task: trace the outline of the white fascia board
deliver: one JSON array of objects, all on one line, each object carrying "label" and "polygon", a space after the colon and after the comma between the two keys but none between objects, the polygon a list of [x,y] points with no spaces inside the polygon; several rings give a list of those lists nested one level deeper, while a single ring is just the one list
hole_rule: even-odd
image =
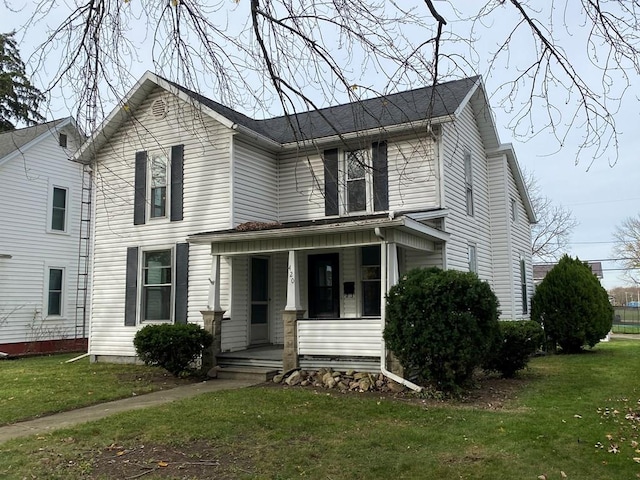
[{"label": "white fascia board", "polygon": [[484,88],[480,77],[476,82],[473,87],[471,87],[467,93],[464,98],[459,104],[453,114],[453,117],[456,118],[458,117],[470,101],[473,96],[480,87],[484,92]]},{"label": "white fascia board", "polygon": [[486,152],[488,157],[491,157],[501,155],[505,155],[513,173],[515,182],[522,199],[526,211],[529,218],[529,224],[536,224],[538,221],[526,186],[522,172],[519,165],[515,151],[512,144],[508,143],[506,144],[502,144],[497,148]]},{"label": "white fascia board", "polygon": [[409,217],[404,217],[404,226],[409,229],[413,232],[417,232],[423,235],[440,240],[445,242],[449,240],[451,235],[450,234],[429,226],[424,224]]},{"label": "white fascia board", "polygon": [[378,136],[381,134],[393,134],[407,132],[415,133],[415,129],[425,128],[429,125],[441,124],[454,121],[455,117],[452,115],[445,115],[430,120],[426,119],[383,127],[375,127],[375,128],[342,134],[337,134],[329,136],[309,139],[304,139],[299,142],[291,142],[282,144],[283,149],[300,148],[316,148],[322,145],[335,144],[368,136]]},{"label": "white fascia board", "polygon": [[16,149],[2,158],[0,158],[0,166],[9,161],[17,157],[22,155],[28,150],[39,143],[53,133],[70,124],[75,125],[73,121],[72,117],[67,117],[59,123],[50,129],[42,133],[29,142],[19,148]]},{"label": "white fascia board", "polygon": [[450,210],[447,208],[443,208],[443,209],[431,211],[419,212],[406,214],[407,217],[417,221],[423,221],[436,219],[446,217],[450,214]]}]

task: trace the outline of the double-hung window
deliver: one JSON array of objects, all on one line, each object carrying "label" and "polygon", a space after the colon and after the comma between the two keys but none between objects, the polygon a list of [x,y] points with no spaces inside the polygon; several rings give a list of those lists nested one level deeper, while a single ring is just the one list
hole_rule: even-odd
[{"label": "double-hung window", "polygon": [[172,291],[172,250],[148,251],[143,253],[142,312],[142,319],[152,321],[171,321]]},{"label": "double-hung window", "polygon": [[61,316],[63,313],[63,301],[64,269],[60,268],[48,268],[48,275],[47,300],[47,316]]},{"label": "double-hung window", "polygon": [[380,246],[368,246],[361,249],[361,270],[362,292],[362,312],[363,316],[380,316],[381,312],[381,253]]},{"label": "double-hung window", "polygon": [[67,205],[68,197],[68,191],[66,188],[58,187],[53,187],[51,195],[51,212],[50,231],[65,232],[66,230]]},{"label": "double-hung window", "polygon": [[525,260],[521,258],[520,263],[520,276],[521,290],[522,312],[524,315],[528,314],[528,298],[527,291],[526,272],[526,268]]},{"label": "double-hung window", "polygon": [[345,182],[346,212],[352,212],[369,211],[371,203],[370,199],[371,193],[371,169],[369,159],[369,155],[367,150],[357,150],[345,152],[345,167],[346,175]]},{"label": "double-hung window", "polygon": [[472,161],[471,152],[467,150],[464,153],[464,177],[465,185],[466,207],[467,214],[470,216],[474,215],[473,187],[473,180]]},{"label": "double-hung window", "polygon": [[477,258],[477,249],[475,244],[469,244],[468,247],[468,261],[469,271],[472,272],[477,273],[478,271]]},{"label": "double-hung window", "polygon": [[156,154],[151,157],[151,161],[149,162],[150,168],[150,218],[161,218],[166,216],[167,208],[167,181],[168,177],[167,172],[168,163],[166,155],[161,154]]}]

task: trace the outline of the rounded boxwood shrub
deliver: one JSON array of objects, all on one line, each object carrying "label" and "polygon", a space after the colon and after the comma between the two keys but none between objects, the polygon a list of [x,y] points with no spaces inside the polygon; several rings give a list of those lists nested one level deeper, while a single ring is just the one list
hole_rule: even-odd
[{"label": "rounded boxwood shrub", "polygon": [[164,368],[176,376],[188,371],[190,364],[202,355],[203,351],[213,343],[213,336],[198,325],[188,323],[186,324],[168,324],[148,325],[137,332],[134,338],[134,346],[139,357],[146,365],[156,365]]},{"label": "rounded boxwood shrub", "polygon": [[418,372],[422,380],[433,382],[442,390],[455,390],[461,387],[471,376],[475,368],[482,365],[498,337],[498,300],[488,284],[482,281],[474,273],[433,269],[416,269],[409,272],[388,292],[384,338],[388,345],[405,369]]},{"label": "rounded boxwood shrub", "polygon": [[531,320],[525,321],[503,321],[499,322],[500,330],[500,340],[489,356],[487,361],[484,366],[486,370],[493,370],[501,373],[503,377],[510,378],[514,376],[516,372],[525,368],[532,354],[542,348],[544,341],[544,334],[540,324]]},{"label": "rounded boxwood shrub", "polygon": [[532,318],[543,326],[548,345],[554,348],[558,346],[566,353],[575,353],[580,351],[585,344],[593,348],[611,329],[613,316],[613,308],[609,301],[607,293],[586,263],[565,255],[547,275],[538,286],[532,298]]}]

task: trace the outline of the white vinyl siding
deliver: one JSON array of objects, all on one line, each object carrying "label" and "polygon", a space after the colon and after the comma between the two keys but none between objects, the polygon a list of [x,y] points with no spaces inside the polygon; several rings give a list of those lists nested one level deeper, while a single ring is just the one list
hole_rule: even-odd
[{"label": "white vinyl siding", "polygon": [[[70,339],[75,338],[75,310],[78,251],[80,200],[82,167],[68,160],[70,152],[59,147],[57,131],[53,130],[25,149],[8,157],[0,166],[0,203],[2,207],[2,227],[0,231],[0,255],[11,257],[0,258],[0,344]],[[48,267],[64,268],[64,282],[62,300],[62,315],[47,317],[48,279]],[[63,187],[66,191],[65,234],[50,233],[52,191],[54,186]],[[68,145],[71,150],[78,147],[74,136],[69,132]]]},{"label": "white vinyl siding", "polygon": [[[468,246],[470,242],[476,245],[478,276],[492,285],[494,278],[491,239],[491,224],[489,202],[488,167],[483,143],[472,107],[469,103],[462,111],[455,123],[443,125],[443,136],[442,140],[445,192],[445,206],[451,211],[445,221],[444,230],[452,235],[446,245],[446,268],[464,271],[468,271]],[[470,154],[473,173],[473,216],[467,215],[467,194],[465,178],[465,154],[468,150]]]},{"label": "white vinyl siding", "polygon": [[[96,201],[95,236],[92,311],[92,333],[90,343],[90,354],[97,356],[125,357],[135,355],[132,341],[138,327],[124,326],[126,258],[126,247],[138,247],[144,250],[162,249],[185,241],[188,235],[198,232],[229,228],[230,193],[229,174],[231,135],[229,130],[185,103],[158,88],[150,94],[136,112],[136,120],[123,124],[100,153],[94,166],[96,189]],[[184,220],[171,223],[168,218],[156,219],[141,225],[133,225],[134,171],[136,151],[161,151],[184,143]],[[189,271],[188,322],[202,324],[201,311],[207,308],[211,263],[210,246],[193,244],[189,248]],[[167,115],[163,118],[155,118],[150,111],[151,102],[162,97],[168,102]],[[221,280],[223,284],[228,281],[229,270],[222,261]],[[228,306],[227,291],[222,291],[223,308]]]},{"label": "white vinyl siding", "polygon": [[[432,209],[439,206],[439,182],[436,163],[434,142],[427,136],[421,139],[387,139],[388,181],[389,211]],[[317,152],[292,152],[283,154],[279,161],[278,179],[279,217],[281,222],[312,220],[324,218],[324,171],[321,155]],[[340,197],[340,211],[345,213],[344,175],[342,167],[343,176],[337,187],[343,192]],[[339,152],[340,159],[344,159],[344,149]],[[362,148],[362,140],[357,147]]]},{"label": "white vinyl siding", "polygon": [[324,320],[320,319],[302,320],[298,321],[298,350],[300,355],[322,355],[338,357],[347,356],[377,357],[381,355],[382,338],[380,318],[369,318],[367,319],[344,319]]},{"label": "white vinyl siding", "polygon": [[242,141],[235,136],[233,150],[233,221],[234,225],[252,221],[261,222],[273,222],[278,220],[277,209],[277,190],[276,161],[274,155]]}]

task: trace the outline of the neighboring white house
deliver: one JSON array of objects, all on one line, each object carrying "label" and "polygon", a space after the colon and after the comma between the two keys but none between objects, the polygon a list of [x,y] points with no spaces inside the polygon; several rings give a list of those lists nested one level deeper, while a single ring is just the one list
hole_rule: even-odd
[{"label": "neighboring white house", "polygon": [[[0,218],[0,353],[19,354],[86,349],[86,334],[82,324],[78,325],[77,312],[84,313],[84,309],[76,307],[80,237],[82,184],[82,166],[68,160],[83,141],[71,117],[0,134],[0,203],[3,207]],[[86,205],[88,215],[90,205]]]},{"label": "neighboring white house", "polygon": [[285,367],[333,364],[361,368],[373,365],[383,369],[384,292],[408,269],[425,266],[474,271],[495,289],[504,319],[527,319],[532,286],[530,225],[535,219],[513,149],[499,141],[481,78],[475,77],[353,103],[287,117],[255,120],[147,72],[117,109],[79,151],[75,159],[92,166],[96,182],[95,241],[89,351],[93,360],[132,361],[135,355],[132,339],[140,327],[157,322],[214,322],[218,349],[228,358],[230,352],[259,352],[258,345],[280,345]]}]

